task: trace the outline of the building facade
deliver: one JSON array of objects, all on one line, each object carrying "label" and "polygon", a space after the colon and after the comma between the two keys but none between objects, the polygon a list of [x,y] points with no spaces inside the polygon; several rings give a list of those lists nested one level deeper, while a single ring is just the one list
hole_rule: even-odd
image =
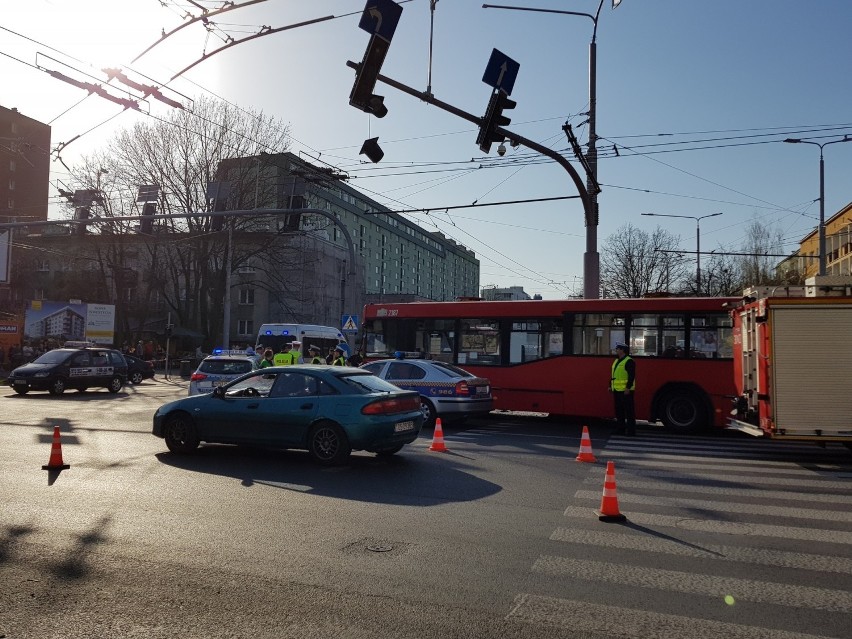
[{"label": "building facade", "polygon": [[[355,252],[363,265],[363,291],[368,301],[384,301],[386,296],[442,301],[478,295],[480,263],[473,252],[440,233],[426,230],[402,215],[393,212],[347,184],[345,175],[333,169],[308,163],[291,152],[228,160],[220,165],[219,176],[233,184],[242,184],[228,206],[236,208],[267,208],[318,209],[329,212],[346,228]],[[293,214],[289,223],[292,230],[309,232],[346,249],[347,239],[339,226],[314,216]]]},{"label": "building facade", "polygon": [[[825,221],[826,275],[852,275],[852,204],[851,202]],[[818,229],[815,229],[800,241],[800,245],[795,254],[779,263],[778,270],[780,276],[790,280],[795,275],[802,282],[807,278],[818,274],[819,266],[819,246]]]},{"label": "building facade", "polygon": [[0,221],[34,221],[47,219],[50,158],[50,142],[51,130],[49,126],[21,114],[14,108],[10,109],[0,106]]}]

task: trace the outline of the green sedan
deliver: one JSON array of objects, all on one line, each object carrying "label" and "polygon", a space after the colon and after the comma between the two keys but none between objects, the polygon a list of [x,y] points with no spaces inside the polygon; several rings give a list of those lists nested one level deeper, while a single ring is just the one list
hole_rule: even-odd
[{"label": "green sedan", "polygon": [[260,369],[242,376],[208,394],[191,396],[162,405],[153,416],[153,434],[164,439],[169,450],[176,453],[188,453],[196,449],[200,442],[306,449],[318,463],[329,465],[345,462],[352,450],[363,450],[381,455],[392,455],[417,438],[423,424],[419,393],[402,390],[362,369],[346,367],[296,365]]}]

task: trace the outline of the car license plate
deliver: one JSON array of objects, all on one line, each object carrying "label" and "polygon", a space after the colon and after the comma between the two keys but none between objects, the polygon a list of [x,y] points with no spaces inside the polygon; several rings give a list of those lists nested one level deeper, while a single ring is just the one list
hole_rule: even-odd
[{"label": "car license plate", "polygon": [[400,422],[395,424],[395,432],[403,432],[408,430],[412,430],[414,427],[414,421],[406,421],[404,422]]},{"label": "car license plate", "polygon": [[479,395],[483,395],[488,394],[489,390],[489,386],[485,386],[483,387],[477,387],[476,390],[476,394]]},{"label": "car license plate", "polygon": [[14,382],[15,385],[26,385],[27,383],[27,381],[22,379],[18,379],[14,380]]},{"label": "car license plate", "polygon": [[202,393],[210,392],[213,388],[213,384],[199,384],[198,387],[198,391]]}]

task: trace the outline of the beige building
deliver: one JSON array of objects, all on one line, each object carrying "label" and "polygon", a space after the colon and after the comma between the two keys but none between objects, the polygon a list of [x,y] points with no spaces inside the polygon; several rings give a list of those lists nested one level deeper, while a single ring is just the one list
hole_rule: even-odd
[{"label": "beige building", "polygon": [[[826,275],[852,275],[852,201],[825,222],[826,252]],[[792,275],[798,275],[801,280],[818,274],[819,264],[819,256],[818,227],[800,241],[800,246],[796,253],[779,264],[778,269],[781,275],[789,279]]]}]

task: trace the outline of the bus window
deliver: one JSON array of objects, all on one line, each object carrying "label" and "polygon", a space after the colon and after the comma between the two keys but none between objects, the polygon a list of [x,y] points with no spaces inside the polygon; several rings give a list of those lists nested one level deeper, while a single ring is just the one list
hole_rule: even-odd
[{"label": "bus window", "polygon": [[579,313],[574,315],[573,332],[573,342],[572,355],[610,355],[616,343],[625,341],[625,317],[620,315],[591,313],[585,314]]},{"label": "bus window", "polygon": [[461,324],[460,343],[458,357],[458,364],[462,366],[466,364],[477,365],[501,365],[500,352],[499,323],[495,321],[490,321],[467,319],[462,319]]},{"label": "bus window", "polygon": [[715,315],[699,316],[693,317],[691,323],[689,356],[693,358],[732,358],[732,321],[729,315]]},{"label": "bus window", "polygon": [[661,356],[666,357],[682,358],[685,357],[685,318],[682,316],[664,316],[662,319],[662,349]]},{"label": "bus window", "polygon": [[418,323],[416,340],[417,347],[422,349],[428,358],[453,364],[455,341],[455,320],[449,319],[434,319],[428,318]]},{"label": "bus window", "polygon": [[513,322],[510,337],[509,363],[513,364],[526,362],[563,354],[563,340],[562,323],[558,320],[544,320],[541,321]]},{"label": "bus window", "polygon": [[656,356],[658,343],[658,330],[659,315],[655,314],[637,314],[631,316],[629,342],[631,356]]}]

